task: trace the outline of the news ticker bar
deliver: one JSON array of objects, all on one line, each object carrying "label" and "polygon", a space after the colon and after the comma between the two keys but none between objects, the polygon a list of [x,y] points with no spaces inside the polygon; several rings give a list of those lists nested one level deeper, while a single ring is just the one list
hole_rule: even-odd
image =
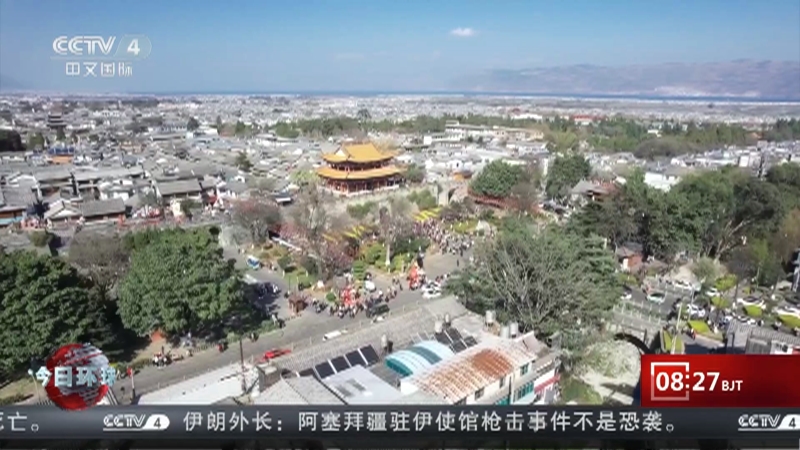
[{"label": "news ticker bar", "polygon": [[800,407],[800,386],[795,378],[800,371],[800,357],[789,355],[782,356],[770,355],[643,355],[641,363],[641,406],[657,408],[668,407],[724,407],[781,408]]},{"label": "news ticker bar", "polygon": [[645,408],[576,406],[564,407],[510,406],[267,406],[101,406],[85,411],[64,411],[51,406],[0,407],[0,440],[95,439],[130,440],[165,439],[288,439],[393,438],[398,433],[406,433],[420,439],[554,439],[619,440],[724,439],[793,440],[796,444],[800,438],[800,409],[680,408],[649,409]]}]

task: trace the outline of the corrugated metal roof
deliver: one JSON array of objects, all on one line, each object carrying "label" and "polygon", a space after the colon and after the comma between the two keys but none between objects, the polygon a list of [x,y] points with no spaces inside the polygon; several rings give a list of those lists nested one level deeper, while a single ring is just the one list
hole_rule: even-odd
[{"label": "corrugated metal roof", "polygon": [[450,401],[458,401],[511,373],[519,367],[536,359],[536,355],[528,350],[522,343],[508,340],[493,340],[468,349],[461,353],[432,367],[428,370],[411,376],[407,381],[420,389]]}]

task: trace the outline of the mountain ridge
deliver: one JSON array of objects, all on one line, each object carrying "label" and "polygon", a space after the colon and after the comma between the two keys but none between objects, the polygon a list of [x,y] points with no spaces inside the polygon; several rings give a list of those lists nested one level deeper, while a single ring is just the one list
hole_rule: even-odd
[{"label": "mountain ridge", "polygon": [[608,66],[584,64],[516,69],[495,69],[453,80],[450,87],[462,90],[473,91],[525,92],[541,94],[582,95],[627,95],[661,97],[725,97],[738,98],[800,100],[800,61],[760,61],[739,59],[734,61],[703,63],[666,63],[647,65]]}]

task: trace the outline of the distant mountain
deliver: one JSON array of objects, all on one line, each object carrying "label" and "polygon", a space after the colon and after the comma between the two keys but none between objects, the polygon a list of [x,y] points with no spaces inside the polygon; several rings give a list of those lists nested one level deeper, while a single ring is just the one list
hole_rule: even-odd
[{"label": "distant mountain", "polygon": [[0,91],[9,91],[25,89],[25,88],[22,84],[11,78],[1,75],[0,76]]},{"label": "distant mountain", "polygon": [[790,100],[800,100],[800,62],[736,60],[728,62],[710,63],[674,63],[651,65],[638,65],[614,67],[582,65],[534,68],[521,70],[494,70],[453,80],[452,89],[470,91],[528,93],[546,94],[621,95],[663,97],[739,97]]}]

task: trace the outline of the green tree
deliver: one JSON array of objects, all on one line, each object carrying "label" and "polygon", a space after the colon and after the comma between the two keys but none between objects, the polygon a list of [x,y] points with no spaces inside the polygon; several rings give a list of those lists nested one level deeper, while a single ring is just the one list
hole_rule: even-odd
[{"label": "green tree", "polygon": [[484,167],[472,181],[470,185],[471,191],[478,195],[497,198],[506,198],[511,194],[513,187],[525,179],[526,172],[522,166],[508,164],[501,160],[495,160]]},{"label": "green tree", "polygon": [[61,127],[59,127],[56,132],[56,140],[60,142],[64,142],[66,139],[66,137],[64,129]]},{"label": "green tree", "polygon": [[800,164],[794,163],[786,163],[773,166],[769,170],[766,175],[766,180],[777,188],[781,194],[785,207],[789,209],[800,207]]},{"label": "green tree", "polygon": [[249,159],[247,155],[243,152],[238,152],[235,163],[239,170],[245,172],[249,172],[252,168],[252,164]]},{"label": "green tree", "polygon": [[221,116],[218,115],[215,120],[215,127],[219,133],[220,132],[221,132],[224,127],[224,123],[222,121]]},{"label": "green tree", "polygon": [[416,164],[410,164],[405,170],[403,175],[408,182],[418,184],[416,183],[421,183],[425,180],[426,174],[425,168]]},{"label": "green tree", "polygon": [[196,118],[192,117],[190,117],[187,122],[187,128],[189,131],[193,131],[197,130],[200,126],[200,124]]},{"label": "green tree", "polygon": [[591,165],[581,154],[568,155],[570,156],[557,157],[552,163],[548,173],[545,192],[549,198],[562,201],[567,198],[571,189],[580,181],[589,177],[591,173]]},{"label": "green tree", "polygon": [[37,132],[32,135],[28,135],[27,144],[28,149],[44,148],[46,144],[45,139],[41,132]]},{"label": "green tree", "polygon": [[4,344],[0,349],[0,372],[8,376],[27,367],[32,358],[42,359],[60,345],[78,342],[91,342],[100,348],[115,340],[96,298],[92,292],[90,284],[62,259],[40,255],[33,252],[18,251],[0,255],[0,329],[5,330],[2,335]]},{"label": "green tree", "polygon": [[745,242],[746,237],[764,236],[776,228],[782,216],[783,210],[780,193],[775,186],[743,173],[733,170],[723,170],[705,173],[685,178],[673,188],[674,195],[684,198],[687,206],[683,209],[684,226],[698,239],[701,256],[711,255],[721,259],[729,251]]},{"label": "green tree", "polygon": [[119,286],[118,305],[120,317],[125,327],[141,335],[146,335],[157,329],[173,335],[193,331],[204,331],[222,324],[235,313],[241,313],[246,310],[242,295],[241,280],[231,261],[225,261],[212,235],[206,229],[197,229],[190,231],[176,229],[150,233],[133,252],[129,271]]},{"label": "green tree", "polygon": [[523,331],[536,331],[538,337],[543,338],[560,332],[569,359],[576,360],[588,344],[597,340],[604,321],[619,298],[620,289],[615,276],[616,262],[612,253],[604,248],[602,240],[573,234],[556,227],[547,228],[538,234],[533,234],[522,219],[518,218],[499,228],[497,237],[476,249],[476,264],[453,276],[447,288],[458,295],[468,308],[480,313],[488,309],[495,310],[502,321],[517,321]]},{"label": "green tree", "polygon": [[242,122],[238,120],[235,126],[234,133],[237,136],[241,136],[245,134],[247,130],[247,126]]}]

